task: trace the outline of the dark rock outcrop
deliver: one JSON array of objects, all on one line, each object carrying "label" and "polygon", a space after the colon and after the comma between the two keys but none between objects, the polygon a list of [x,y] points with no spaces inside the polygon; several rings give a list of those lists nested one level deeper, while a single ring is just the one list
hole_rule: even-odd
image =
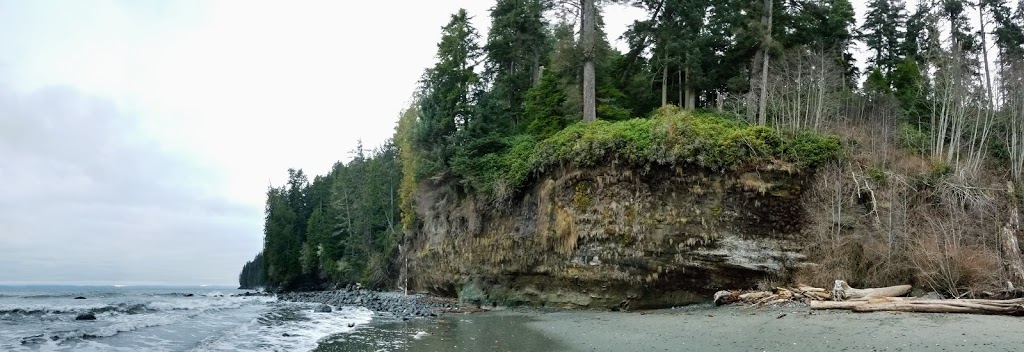
[{"label": "dark rock outcrop", "polygon": [[86,299],[86,297],[78,296],[79,297],[74,297],[75,300],[81,300]]},{"label": "dark rock outcrop", "polygon": [[446,311],[456,309],[457,305],[451,302],[432,300],[420,295],[405,295],[398,293],[363,290],[337,290],[333,291],[301,292],[284,293],[277,296],[282,300],[298,302],[318,303],[322,305],[339,306],[361,306],[378,313],[382,313],[399,318],[434,317],[439,315]]},{"label": "dark rock outcrop", "polygon": [[84,313],[80,314],[75,317],[75,320],[85,321],[86,320],[95,320],[97,319],[94,313]]},{"label": "dark rock outcrop", "polygon": [[634,169],[610,167],[549,172],[536,179],[511,204],[489,205],[450,186],[421,183],[416,196],[417,224],[404,258],[408,260],[408,279],[412,289],[459,297],[462,302],[481,306],[540,305],[610,309],[660,308],[710,300],[712,294],[721,289],[751,288],[760,280],[782,276],[801,261],[799,233],[805,216],[800,199],[804,176],[776,169],[723,172],[699,168],[663,167],[640,173]]}]

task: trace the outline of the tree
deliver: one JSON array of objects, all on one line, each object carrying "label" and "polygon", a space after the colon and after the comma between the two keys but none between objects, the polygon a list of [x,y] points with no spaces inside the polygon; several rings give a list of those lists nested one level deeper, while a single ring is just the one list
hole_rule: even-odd
[{"label": "tree", "polygon": [[581,30],[581,47],[583,55],[583,122],[592,122],[596,120],[597,116],[596,78],[595,66],[595,62],[597,27],[597,12],[595,0],[581,0],[582,19]]},{"label": "tree", "polygon": [[261,252],[254,257],[254,259],[245,263],[239,275],[239,281],[240,289],[254,289],[261,288],[266,286],[266,275],[263,266],[263,253]]},{"label": "tree", "polygon": [[867,46],[873,53],[869,60],[872,65],[879,68],[885,77],[889,76],[901,60],[901,42],[904,36],[906,16],[904,3],[899,0],[871,0],[868,4],[868,10],[865,16],[865,21],[861,28],[862,33],[861,38]]},{"label": "tree", "polygon": [[270,188],[267,194],[268,198],[265,211],[264,242],[264,267],[268,280],[268,284],[279,286],[289,286],[301,273],[301,267],[299,261],[302,242],[296,229],[297,216],[287,201],[289,196],[288,191],[284,188]]},{"label": "tree", "polygon": [[438,61],[433,68],[427,70],[421,83],[420,122],[418,127],[417,146],[424,149],[429,157],[425,159],[431,161],[434,165],[425,165],[425,170],[429,173],[441,171],[447,164],[453,153],[454,138],[457,131],[466,129],[473,117],[475,103],[478,89],[479,77],[475,71],[476,61],[481,54],[477,42],[478,35],[469,22],[470,17],[464,9],[460,9],[456,14],[452,15],[449,23],[442,28],[442,38],[438,46],[437,56]]},{"label": "tree", "polygon": [[491,25],[487,42],[484,48],[487,55],[487,64],[486,75],[492,83],[490,91],[481,100],[481,104],[485,106],[477,120],[485,123],[477,123],[477,128],[493,131],[497,130],[501,134],[509,134],[502,131],[518,129],[523,121],[524,101],[528,90],[540,82],[542,66],[546,62],[548,51],[548,35],[543,14],[546,6],[539,0],[499,0],[491,10]]}]

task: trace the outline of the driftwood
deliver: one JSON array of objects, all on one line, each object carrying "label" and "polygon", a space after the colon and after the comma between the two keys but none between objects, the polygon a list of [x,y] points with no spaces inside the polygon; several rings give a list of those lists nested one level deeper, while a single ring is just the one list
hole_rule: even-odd
[{"label": "driftwood", "polygon": [[[1020,251],[1018,241],[1018,235],[1020,231],[1019,211],[1015,204],[1010,210],[1010,218],[1001,231],[1001,246],[1004,269],[1011,275],[1011,280],[1007,282],[1008,289],[1012,290],[1014,281],[1019,283],[1024,282],[1024,260]],[[1008,182],[1007,187],[1010,194],[1014,194],[1014,187],[1012,182]]]},{"label": "driftwood", "polygon": [[912,299],[908,300],[885,302],[866,302],[862,304],[853,306],[850,310],[857,312],[869,312],[888,311],[911,312],[988,314],[1001,315],[1024,315],[1024,299],[1002,300],[962,299],[936,300]]},{"label": "driftwood", "polygon": [[866,300],[848,301],[810,301],[809,305],[811,309],[821,310],[830,309],[835,309],[850,310],[857,306],[873,303],[896,302],[906,300],[909,298],[897,297],[882,297],[880,298],[874,298]]},{"label": "driftwood", "polygon": [[852,300],[865,300],[873,298],[906,296],[911,290],[911,285],[902,285],[877,288],[856,289],[851,287],[843,280],[836,280],[833,288],[832,299],[837,301]]},{"label": "driftwood", "polygon": [[800,285],[794,288],[785,288],[779,287],[772,291],[719,291],[714,294],[714,302],[716,306],[735,303],[740,303],[753,306],[770,305],[794,301],[799,302],[807,302],[817,300],[828,300],[832,295],[824,289]]}]

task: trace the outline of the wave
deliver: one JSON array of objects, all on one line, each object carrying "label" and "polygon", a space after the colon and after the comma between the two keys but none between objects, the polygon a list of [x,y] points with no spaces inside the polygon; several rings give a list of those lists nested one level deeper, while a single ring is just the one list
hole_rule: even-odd
[{"label": "wave", "polygon": [[114,336],[120,333],[133,331],[145,328],[167,325],[176,322],[171,316],[158,316],[119,322],[109,325],[92,328],[83,328],[71,330],[47,332],[43,334],[34,335],[21,338],[20,343],[24,345],[48,344],[52,343],[58,345],[73,339],[80,339],[84,340],[102,338]]},{"label": "wave", "polygon": [[248,323],[220,335],[205,339],[191,351],[200,352],[241,351],[309,351],[315,349],[320,341],[330,336],[351,331],[371,321],[373,312],[361,307],[338,307],[331,313],[313,313],[311,308],[315,305],[289,302],[279,306],[274,310],[254,319]]},{"label": "wave", "polygon": [[72,305],[54,305],[41,303],[24,305],[0,304],[0,315],[20,315],[24,316],[33,315],[60,314],[83,314],[87,313],[98,314],[126,314],[130,315],[163,311],[197,310],[204,311],[213,311],[237,308],[247,304],[272,302],[277,299],[270,297],[249,297],[245,298],[217,299],[197,299],[161,300],[142,303],[96,304]]}]

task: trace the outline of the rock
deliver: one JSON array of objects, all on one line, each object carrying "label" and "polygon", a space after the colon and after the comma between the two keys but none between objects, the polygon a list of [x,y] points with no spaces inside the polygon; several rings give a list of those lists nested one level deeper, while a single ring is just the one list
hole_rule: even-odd
[{"label": "rock", "polygon": [[314,308],[314,312],[321,313],[328,313],[332,312],[332,308],[328,305],[324,304],[320,304],[320,305]]},{"label": "rock", "polygon": [[74,298],[76,300],[86,299],[85,297],[79,296]]},{"label": "rock", "polygon": [[84,313],[84,314],[80,314],[76,316],[75,320],[95,320],[97,319],[94,313]]},{"label": "rock", "polygon": [[188,294],[184,294],[184,297],[192,297],[195,295],[191,293],[186,293]]}]

